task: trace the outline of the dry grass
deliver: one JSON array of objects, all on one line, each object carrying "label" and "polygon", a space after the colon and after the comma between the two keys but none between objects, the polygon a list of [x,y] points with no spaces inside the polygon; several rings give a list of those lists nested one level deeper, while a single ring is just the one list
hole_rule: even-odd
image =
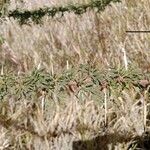
[{"label": "dry grass", "polygon": [[[123,48],[126,53],[128,65],[137,66],[137,69],[141,69],[145,73],[150,71],[150,57],[149,44],[150,34],[132,34],[126,33],[126,30],[150,30],[150,16],[149,12],[150,4],[149,0],[122,0],[122,3],[114,4],[110,7],[107,7],[104,12],[97,14],[93,11],[89,11],[81,16],[77,16],[71,13],[67,14],[63,17],[58,16],[52,19],[45,16],[42,26],[33,24],[20,26],[16,20],[6,18],[5,21],[0,22],[0,34],[4,39],[4,43],[0,45],[0,60],[1,74],[6,74],[10,72],[17,74],[29,72],[35,68],[44,68],[53,74],[59,74],[64,70],[73,67],[77,67],[81,64],[89,63],[99,68],[121,67],[125,65],[123,52]],[[126,150],[129,146],[134,146],[133,141],[137,141],[139,147],[141,147],[146,143],[144,138],[145,130],[149,130],[149,97],[146,97],[141,94],[137,96],[137,92],[131,89],[129,90],[124,90],[119,97],[115,92],[110,96],[106,95],[105,100],[107,100],[107,111],[103,105],[96,102],[89,96],[83,96],[81,101],[75,97],[73,93],[64,101],[60,105],[57,100],[57,91],[52,99],[46,99],[46,104],[44,114],[41,105],[42,96],[35,98],[34,100],[26,99],[17,100],[13,97],[8,98],[3,100],[0,105],[0,149],[15,149],[56,150],[65,150],[76,149],[76,141],[84,140],[79,144],[89,146],[84,149],[100,149]],[[33,9],[42,5],[53,5],[66,4],[69,2],[80,2],[82,1],[59,0],[47,1],[39,0],[35,1],[33,6],[33,1],[26,1],[23,5],[12,0],[11,2],[10,9],[17,7]],[[99,136],[98,143],[101,147],[96,146],[92,139]],[[84,0],[83,2],[88,2]]]},{"label": "dry grass", "polygon": [[[103,142],[99,140],[99,143],[96,143],[100,149],[107,148],[107,146],[114,148],[120,149],[119,147],[123,147],[121,149],[127,149],[131,141],[142,135],[144,131],[143,118],[143,110],[142,105],[140,105],[131,98],[129,94],[124,91],[123,94],[124,102],[122,98],[118,98],[116,105],[108,99],[109,103],[109,107],[107,112],[108,116],[108,124],[106,128],[104,125],[104,117],[105,113],[103,106],[96,105],[94,101],[87,100],[83,103],[79,102],[77,98],[71,97],[65,102],[64,107],[56,107],[54,103],[50,103],[48,98],[46,104],[48,105],[45,110],[43,115],[41,110],[40,105],[31,103],[26,100],[15,103],[14,104],[14,100],[5,101],[5,105],[1,104],[1,108],[3,106],[3,113],[1,110],[1,117],[0,115],[1,125],[1,148],[7,147],[7,149],[62,149],[63,150],[75,148],[71,145],[76,141],[83,140],[91,140],[92,138],[104,136],[106,134],[106,138],[103,138]],[[112,140],[107,134],[115,135]],[[91,145],[93,150],[95,146],[91,144]],[[36,100],[40,102],[40,99]],[[82,145],[82,141],[80,144]]]}]

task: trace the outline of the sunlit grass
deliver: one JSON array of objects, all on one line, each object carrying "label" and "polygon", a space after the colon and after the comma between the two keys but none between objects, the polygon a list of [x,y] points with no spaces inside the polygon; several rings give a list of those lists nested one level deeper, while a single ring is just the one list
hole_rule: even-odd
[{"label": "sunlit grass", "polygon": [[[75,141],[81,141],[79,145],[86,144],[86,149],[94,149],[94,146],[99,145],[104,148],[109,149],[118,149],[125,150],[129,147],[142,147],[145,143],[146,131],[149,131],[150,122],[149,105],[149,87],[150,83],[149,78],[150,65],[149,40],[149,34],[128,34],[125,30],[148,30],[150,21],[149,8],[150,5],[148,0],[142,1],[138,0],[136,1],[122,0],[122,3],[114,4],[110,7],[107,7],[105,11],[97,14],[93,11],[88,11],[80,17],[72,13],[65,14],[62,18],[59,16],[52,18],[45,17],[42,25],[37,25],[33,24],[20,26],[16,20],[6,18],[0,24],[0,67],[1,71],[0,80],[0,97],[1,101],[0,106],[0,149],[44,149],[55,149],[60,150],[75,149]],[[10,9],[14,8],[17,6],[31,9],[40,6],[46,2],[52,5],[67,4],[69,0],[58,1],[38,1],[34,5],[27,1],[23,4],[11,2]],[[146,140],[149,140],[148,133]],[[74,3],[80,1],[73,1]]]}]

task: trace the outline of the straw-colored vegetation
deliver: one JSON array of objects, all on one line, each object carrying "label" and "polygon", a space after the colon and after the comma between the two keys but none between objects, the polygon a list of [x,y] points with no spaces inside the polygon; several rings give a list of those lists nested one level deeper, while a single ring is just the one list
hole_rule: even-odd
[{"label": "straw-colored vegetation", "polygon": [[[150,85],[150,33],[126,33],[126,30],[150,30],[150,4],[149,0],[122,0],[121,3],[111,3],[103,12],[97,13],[93,10],[87,10],[87,12],[81,15],[76,15],[73,13],[65,13],[63,17],[58,15],[53,18],[46,16],[42,19],[43,24],[36,24],[32,22],[29,24],[20,25],[18,21],[8,17],[0,18],[0,98],[0,149],[5,150],[72,150],[131,150],[135,149],[150,150],[150,100]],[[5,4],[5,9],[1,7],[1,0],[0,3],[0,9],[7,13],[9,11],[17,8],[30,10],[45,6],[56,6],[80,3],[87,3],[91,0],[49,0],[10,0],[10,4]]]}]

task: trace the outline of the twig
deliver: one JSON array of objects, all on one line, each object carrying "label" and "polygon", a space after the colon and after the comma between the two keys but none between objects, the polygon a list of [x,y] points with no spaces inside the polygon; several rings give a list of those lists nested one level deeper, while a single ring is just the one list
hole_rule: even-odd
[{"label": "twig", "polygon": [[104,100],[105,112],[105,125],[107,128],[107,90],[108,89],[104,88]]}]

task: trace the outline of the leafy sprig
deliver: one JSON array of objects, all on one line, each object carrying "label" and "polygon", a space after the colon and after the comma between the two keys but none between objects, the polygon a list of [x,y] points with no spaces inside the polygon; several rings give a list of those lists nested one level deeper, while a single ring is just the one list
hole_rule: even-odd
[{"label": "leafy sprig", "polygon": [[[53,7],[48,7],[40,8],[37,10],[31,10],[33,11],[17,9],[12,11],[10,11],[7,13],[7,17],[12,17],[20,22],[20,24],[25,24],[30,22],[28,21],[32,21],[37,24],[40,23],[42,18],[47,15],[47,16],[51,16],[52,18],[56,16],[57,14],[61,14],[62,17],[67,11],[68,13],[73,12],[75,14],[80,15],[84,13],[88,10],[97,10],[95,11],[99,12],[104,10],[106,6],[110,5],[111,2],[119,2],[122,0],[94,0],[96,1],[92,1],[87,4],[79,4],[63,6]],[[2,13],[0,13],[0,17],[2,17]]]}]

